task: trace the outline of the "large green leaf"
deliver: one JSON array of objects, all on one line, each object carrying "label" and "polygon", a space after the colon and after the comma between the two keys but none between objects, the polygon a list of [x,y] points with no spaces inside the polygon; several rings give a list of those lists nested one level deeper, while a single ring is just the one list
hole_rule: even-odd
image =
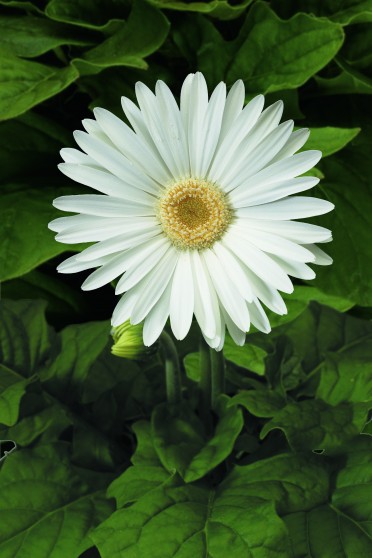
[{"label": "large green leaf", "polygon": [[92,3],[91,0],[50,0],[45,9],[45,13],[49,19],[90,29],[104,31],[102,32],[109,33],[116,29],[118,24],[127,16],[126,4],[120,3],[114,0],[96,0]]},{"label": "large green leaf", "polygon": [[143,59],[158,49],[162,44],[167,36],[169,25],[168,21],[162,13],[142,0],[136,0],[127,22],[121,23],[116,33],[94,48],[88,51],[80,58],[74,59],[73,64],[84,74],[93,74],[112,66],[126,66],[145,69],[149,66]]},{"label": "large green leaf", "polygon": [[174,0],[150,0],[150,3],[160,8],[181,11],[195,12],[204,13],[216,18],[223,20],[233,19],[241,15],[252,1],[253,0],[243,0],[237,4],[231,4],[226,0],[211,0],[207,2],[190,2],[190,3]]},{"label": "large green leaf", "polygon": [[236,407],[228,407],[228,398],[224,396],[220,398],[218,411],[219,419],[212,438],[207,439],[204,426],[186,404],[176,410],[164,404],[157,407],[153,413],[152,422],[152,432],[155,448],[161,462],[166,469],[171,472],[175,470],[183,477],[186,482],[191,482],[203,477],[223,461],[231,452],[235,442],[243,426],[242,412]]},{"label": "large green leaf", "polygon": [[173,479],[174,475],[169,473],[163,466],[155,450],[153,437],[151,431],[151,425],[147,422],[141,421],[134,424],[132,428],[136,434],[137,442],[137,448],[131,460],[133,465],[127,469],[112,482],[107,491],[107,495],[116,499],[117,507],[121,508],[130,502],[136,501],[142,496],[154,489],[169,482]]},{"label": "large green leaf", "polygon": [[10,53],[6,50],[1,50],[0,55],[0,120],[12,118],[25,112],[34,106],[61,92],[77,79],[79,74],[75,67],[71,66],[60,68],[49,66],[36,62],[23,60]]},{"label": "large green leaf", "polygon": [[104,496],[104,488],[107,481],[105,475],[79,472],[70,465],[67,447],[61,445],[45,445],[35,450],[23,450],[14,452],[6,460],[0,471],[0,551],[3,558],[25,557],[42,558],[77,558],[83,550],[89,546],[88,535],[91,529],[101,522],[111,513],[112,505]]},{"label": "large green leaf", "polygon": [[[341,468],[336,476],[335,485],[330,505],[323,505],[307,511],[290,513],[284,517],[291,536],[294,558],[303,558],[311,548],[311,555],[315,558],[327,558],[331,556],[335,558],[357,558],[371,555],[372,550],[371,529],[372,505],[372,473],[371,462],[372,436],[364,435],[351,441],[348,448],[340,454],[340,460]],[[323,544],[327,539],[327,545]]]},{"label": "large green leaf", "polygon": [[372,211],[371,180],[372,175],[369,160],[369,156],[371,145],[368,134],[372,128],[367,119],[364,135],[360,135],[356,141],[355,146],[347,146],[340,155],[335,155],[323,161],[321,168],[326,178],[318,187],[324,197],[335,204],[335,212],[322,218],[322,225],[328,226],[333,232],[334,240],[327,249],[334,261],[331,273],[324,269],[317,270],[317,277],[314,283],[325,292],[345,297],[359,304],[367,306],[372,305],[372,283],[370,279],[370,271],[372,264],[372,252],[370,248],[369,232],[370,228],[370,216]]},{"label": "large green leaf", "polygon": [[322,68],[333,58],[340,48],[343,42],[343,31],[339,25],[323,19],[318,19],[299,12],[292,19],[285,21],[280,19],[270,9],[267,4],[258,1],[251,9],[240,35],[239,48],[227,72],[227,81],[231,83],[240,78],[244,80],[248,93],[261,93],[298,87],[306,82],[311,76]]},{"label": "large green leaf", "polygon": [[344,465],[338,474],[336,479],[335,488],[332,498],[332,505],[342,514],[350,519],[372,538],[372,436],[368,435],[362,435],[351,443],[346,454],[346,459]]},{"label": "large green leaf", "polygon": [[[310,307],[301,315],[293,321],[274,330],[273,335],[267,342],[272,346],[266,372],[273,386],[283,386],[289,389],[293,389],[292,381],[298,376],[308,383],[311,378],[319,381],[322,374],[327,375],[327,359],[336,357],[341,364],[343,357],[348,364],[354,357],[356,362],[362,361],[369,352],[368,348],[372,335],[372,327],[369,322],[346,314],[342,314],[330,308],[312,302]],[[326,377],[322,379],[324,394],[334,380],[333,364],[331,360],[329,383]],[[260,336],[253,334],[253,340],[257,343]],[[332,403],[333,399],[324,399]]]},{"label": "large green leaf", "polygon": [[[112,415],[109,432],[105,430],[106,426],[92,416],[90,406],[96,399],[92,397],[90,405],[84,404],[84,396],[90,383],[89,374],[94,364],[105,353],[105,360],[100,362],[99,370],[103,377],[114,357],[104,350],[108,340],[109,326],[108,322],[97,322],[67,327],[57,336],[47,325],[44,315],[44,304],[36,301],[5,301],[1,302],[1,313],[0,356],[4,369],[0,375],[0,384],[2,395],[0,406],[0,438],[5,439],[15,439],[20,446],[27,446],[40,437],[44,440],[55,440],[71,424],[74,428],[73,443],[74,461],[86,466],[94,466],[107,470],[123,460],[123,449],[116,439],[117,431],[112,427],[118,414],[112,405],[103,407]],[[123,375],[124,366],[117,366]],[[110,418],[106,414],[106,422]]]},{"label": "large green leaf", "polygon": [[0,258],[0,280],[4,281],[27,273],[42,263],[61,253],[66,252],[66,245],[56,242],[53,233],[47,229],[48,223],[58,215],[52,204],[53,199],[64,193],[71,193],[71,188],[46,187],[42,188],[30,187],[26,184],[15,184],[7,187],[7,191],[2,193],[2,202],[0,210],[0,243],[2,247]]},{"label": "large green leaf", "polygon": [[3,15],[0,19],[0,46],[6,48],[13,54],[22,57],[29,58],[36,57],[45,53],[62,45],[87,46],[95,43],[88,35],[85,37],[81,34],[78,35],[65,26],[59,24],[39,17],[29,16],[11,16]]},{"label": "large green leaf", "polygon": [[325,127],[323,128],[311,128],[309,140],[306,143],[304,149],[308,150],[317,149],[323,152],[322,153],[323,157],[326,157],[340,150],[344,147],[356,137],[360,131],[360,128],[355,128],[349,129],[329,127]]},{"label": "large green leaf", "polygon": [[288,0],[284,2],[281,0],[272,0],[271,3],[278,14],[285,18],[289,17],[295,13],[300,11],[308,12],[320,17],[325,17],[342,25],[346,25],[372,21],[372,0]]},{"label": "large green leaf", "polygon": [[356,404],[344,403],[332,406],[320,400],[307,400],[289,404],[274,415],[273,419],[265,425],[261,432],[261,439],[274,429],[279,429],[284,432],[291,447],[295,450],[331,450],[354,438],[362,431],[367,419],[368,411],[372,406],[372,402],[368,404],[360,403]]},{"label": "large green leaf", "polygon": [[254,558],[288,558],[289,545],[283,524],[276,514],[273,503],[244,493],[237,494],[228,490],[214,491],[190,485],[171,488],[162,488],[147,494],[130,507],[117,511],[90,536],[98,548],[102,558],[136,558],[170,558],[175,556],[182,558],[207,556],[211,558],[225,558],[227,550],[230,558],[240,558],[245,555]]},{"label": "large green leaf", "polygon": [[221,484],[219,489],[222,493],[225,491],[232,495],[244,494],[275,502],[279,513],[284,514],[310,509],[328,500],[329,486],[329,479],[326,464],[321,456],[305,456],[284,453],[270,458],[261,460],[245,466],[236,466]]},{"label": "large green leaf", "polygon": [[358,525],[346,517],[336,512],[331,506],[324,505],[305,512],[299,512],[287,515],[284,519],[288,528],[292,543],[292,558],[308,558],[310,549],[312,558],[359,558],[370,555],[372,551],[372,542]]}]

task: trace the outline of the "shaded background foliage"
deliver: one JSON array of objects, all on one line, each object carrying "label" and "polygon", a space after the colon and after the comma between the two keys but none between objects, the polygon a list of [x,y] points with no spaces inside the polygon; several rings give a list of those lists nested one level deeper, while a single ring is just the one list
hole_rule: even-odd
[{"label": "shaded background foliage", "polygon": [[[267,558],[367,558],[372,555],[371,428],[368,418],[372,398],[371,349],[371,186],[372,0],[302,0],[181,2],[169,0],[0,0],[0,276],[1,284],[0,377],[0,439],[16,441],[18,449],[0,463],[0,553],[3,558],[158,557]],[[315,171],[321,178],[316,194],[335,203],[335,211],[314,221],[333,229],[334,242],[326,247],[334,259],[333,267],[318,268],[315,281],[297,283],[294,294],[286,297],[288,316],[269,315],[274,331],[268,336],[252,331],[244,348],[237,348],[228,337],[224,350],[227,361],[227,396],[221,397],[212,428],[208,432],[195,411],[199,360],[197,327],[178,346],[183,362],[183,381],[189,392],[176,417],[166,404],[162,364],[158,354],[138,364],[110,355],[109,320],[116,299],[110,286],[91,293],[80,293],[81,277],[58,276],[54,269],[72,247],[57,243],[46,225],[57,213],[50,204],[56,196],[84,191],[56,171],[60,147],[72,146],[72,133],[96,106],[104,106],[121,117],[120,95],[134,99],[134,83],[140,80],[153,87],[157,79],[164,79],[176,94],[188,72],[202,70],[211,88],[223,79],[229,85],[243,78],[248,99],[263,92],[270,103],[283,98],[286,117],[313,130],[306,148],[322,149],[324,157]]]}]

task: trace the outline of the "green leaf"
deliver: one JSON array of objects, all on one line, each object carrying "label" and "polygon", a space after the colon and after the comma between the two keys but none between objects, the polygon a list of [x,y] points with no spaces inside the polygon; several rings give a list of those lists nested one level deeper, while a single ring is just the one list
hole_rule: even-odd
[{"label": "green leaf", "polygon": [[47,324],[44,317],[45,306],[45,302],[39,301],[6,301],[2,300],[0,304],[0,320],[2,324],[2,328],[0,328],[0,361],[6,367],[14,369],[16,373],[24,373],[25,377],[31,377],[34,372],[38,369],[39,364],[45,361],[49,353],[54,334]]},{"label": "green leaf", "polygon": [[48,302],[47,314],[54,319],[68,319],[74,318],[78,315],[84,315],[88,310],[88,305],[79,292],[68,285],[62,280],[57,277],[49,275],[38,270],[34,270],[20,278],[5,282],[2,286],[2,295],[8,299],[18,299],[20,291],[23,297],[31,299],[44,299]]},{"label": "green leaf", "polygon": [[231,398],[229,405],[241,405],[253,415],[259,417],[269,418],[274,416],[281,408],[285,406],[285,399],[275,392],[268,389],[258,389],[256,390],[246,390],[239,393]]},{"label": "green leaf", "polygon": [[317,149],[322,151],[323,158],[333,154],[342,149],[358,135],[360,131],[360,128],[353,128],[349,129],[329,127],[322,128],[311,128],[311,131],[309,139],[306,143],[304,149],[308,150]]},{"label": "green leaf", "polygon": [[346,461],[343,467],[337,475],[335,490],[332,497],[332,504],[338,511],[352,520],[367,534],[372,538],[372,522],[371,524],[372,512],[372,436],[368,435],[361,435],[349,447],[346,457]]},{"label": "green leaf", "polygon": [[[308,381],[312,378],[319,380],[320,376],[328,374],[327,360],[334,357],[338,358],[337,362],[341,364],[343,357],[348,364],[355,357],[356,362],[362,360],[369,352],[368,348],[372,334],[372,325],[367,321],[346,314],[342,314],[330,308],[312,302],[308,309],[295,320],[274,330],[271,338],[272,342],[276,339],[267,362],[267,373],[273,386],[285,385],[285,378],[289,378],[300,371],[304,381]],[[334,377],[331,369],[329,383],[326,378],[321,380],[325,382],[321,389],[324,394],[333,381]],[[258,336],[254,335],[253,340],[257,342]],[[284,349],[279,342],[282,338]],[[333,403],[336,399],[328,399]],[[284,353],[281,357],[280,351]],[[293,389],[292,385],[289,389]]]},{"label": "green leaf", "polygon": [[93,4],[90,0],[50,0],[45,9],[45,15],[49,18],[63,23],[67,23],[88,29],[97,30],[107,33],[109,33],[116,29],[118,24],[127,16],[126,6],[114,0],[95,0]]},{"label": "green leaf", "polygon": [[155,408],[152,418],[152,434],[156,451],[163,466],[170,472],[177,471],[187,483],[200,479],[222,462],[231,453],[235,441],[243,426],[243,420],[241,410],[236,407],[228,407],[228,400],[227,396],[221,396],[219,403],[218,413],[219,420],[212,438],[207,439],[202,423],[185,403],[177,411],[164,403]]},{"label": "green leaf", "polygon": [[0,0],[0,5],[3,5],[10,8],[21,9],[26,11],[30,13],[34,13],[38,14],[43,15],[43,11],[36,5],[30,1],[14,0]]},{"label": "green leaf", "polygon": [[11,370],[0,364],[0,424],[8,426],[12,426],[18,421],[20,403],[26,391],[27,387],[33,379],[28,379],[17,381]]},{"label": "green leaf", "polygon": [[36,105],[61,92],[77,79],[78,75],[76,68],[69,66],[61,69],[34,62],[23,60],[11,54],[6,50],[0,51],[0,119],[3,120],[15,117],[25,112]]},{"label": "green leaf", "polygon": [[250,11],[240,34],[240,46],[227,72],[227,81],[231,83],[240,78],[244,81],[248,93],[263,93],[285,89],[291,89],[303,85],[312,75],[320,70],[333,58],[340,48],[343,42],[343,31],[339,25],[326,20],[315,18],[299,12],[292,18],[286,21],[282,20],[271,11],[268,5],[261,2],[256,2]]},{"label": "green leaf", "polygon": [[225,558],[227,549],[231,558],[240,558],[245,555],[254,558],[287,558],[289,549],[286,531],[282,522],[276,514],[273,504],[248,495],[230,493],[228,489],[220,493],[190,485],[173,488],[159,489],[146,495],[130,507],[117,511],[105,522],[94,531],[91,537],[98,548],[102,558],[116,558],[141,556],[141,558],[170,558],[176,556],[180,558],[207,556],[214,558]]},{"label": "green leaf", "polygon": [[188,3],[175,0],[150,0],[151,4],[159,8],[180,11],[195,12],[207,14],[212,17],[223,20],[228,20],[237,18],[243,13],[252,1],[253,0],[243,0],[238,4],[232,5],[226,0],[211,0],[207,2],[194,2]]},{"label": "green leaf", "polygon": [[[371,529],[372,503],[372,469],[371,465],[372,455],[371,449],[372,437],[366,434],[352,440],[347,448],[342,449],[339,462],[341,466],[336,478],[330,505],[317,507],[306,512],[292,513],[284,517],[292,540],[294,558],[304,557],[310,547],[313,558],[327,558],[329,550],[334,558],[357,558],[370,555],[372,550]],[[327,547],[324,546],[324,540],[328,541]]]},{"label": "green leaf", "polygon": [[3,15],[0,19],[0,46],[10,51],[14,55],[27,58],[31,58],[39,56],[51,50],[63,45],[86,46],[95,43],[89,36],[77,35],[63,25],[38,17],[30,16],[13,16]]},{"label": "green leaf", "polygon": [[149,66],[143,59],[158,49],[164,41],[168,33],[169,25],[168,21],[162,13],[142,0],[136,0],[127,22],[121,23],[116,33],[94,48],[88,51],[80,58],[75,59],[73,63],[81,73],[86,74],[96,73],[111,66],[126,66],[145,69]]},{"label": "green leaf", "polygon": [[219,489],[222,493],[226,490],[230,495],[244,494],[275,502],[280,515],[309,509],[327,501],[329,492],[329,475],[322,456],[307,456],[285,453],[270,458],[261,460],[245,466],[236,466],[221,484]]},{"label": "green leaf", "polygon": [[228,336],[226,336],[225,343],[223,349],[225,358],[233,363],[254,373],[261,376],[265,374],[265,366],[264,362],[267,352],[263,349],[250,343],[248,343],[241,347],[235,344],[233,340]]},{"label": "green leaf", "polygon": [[269,310],[267,310],[268,317],[272,328],[279,326],[292,321],[295,319],[305,311],[311,301],[314,301],[326,305],[339,311],[340,312],[345,312],[354,306],[354,302],[338,296],[327,294],[312,286],[296,285],[293,293],[289,294],[283,293],[282,297],[285,302],[287,309],[287,314],[281,316]]},{"label": "green leaf", "polygon": [[323,0],[320,2],[317,0],[291,0],[284,2],[281,0],[272,0],[271,3],[276,12],[282,17],[287,18],[297,12],[308,12],[317,16],[327,18],[344,26],[358,23],[372,21],[372,4],[371,0]]},{"label": "green leaf", "polygon": [[284,519],[288,528],[292,543],[292,552],[293,558],[302,558],[307,557],[310,548],[312,558],[346,558],[359,558],[370,555],[372,551],[372,542],[362,530],[352,521],[342,515],[337,513],[332,507],[324,505],[305,512],[299,512],[287,515]]},{"label": "green leaf", "polygon": [[369,408],[372,408],[372,404],[356,404],[344,403],[334,406],[329,405],[320,400],[306,400],[295,403],[291,403],[275,414],[272,420],[265,425],[260,434],[261,439],[265,438],[269,432],[277,428],[284,432],[291,447],[295,450],[329,450],[340,446],[347,441],[353,438],[361,432],[366,422]]},{"label": "green leaf", "polygon": [[52,205],[52,200],[59,195],[72,192],[70,188],[47,187],[43,188],[29,187],[25,184],[8,185],[8,190],[2,194],[2,204],[0,210],[0,243],[2,247],[0,258],[0,280],[3,281],[17,277],[29,272],[42,263],[67,250],[67,246],[55,241],[53,233],[47,229],[48,223],[58,214]]},{"label": "green leaf", "polygon": [[317,270],[317,277],[314,282],[320,289],[333,295],[344,296],[358,304],[367,306],[372,304],[372,283],[369,276],[372,263],[372,253],[369,242],[370,216],[372,212],[371,180],[372,174],[368,159],[371,144],[366,142],[361,137],[361,143],[352,147],[348,146],[340,155],[335,155],[322,162],[322,169],[326,177],[318,187],[323,197],[335,204],[335,209],[332,214],[322,217],[322,224],[333,231],[334,240],[327,251],[333,258],[332,272],[322,269]]},{"label": "green leaf", "polygon": [[13,452],[6,460],[0,472],[0,550],[2,558],[12,558],[22,550],[22,555],[37,558],[77,558],[90,544],[87,536],[92,528],[104,520],[111,513],[112,505],[104,498],[105,475],[95,474],[84,475],[83,470],[80,475],[70,464],[66,448],[62,445],[45,445],[36,450],[22,450]]},{"label": "green leaf", "polygon": [[173,477],[162,465],[155,450],[150,423],[141,421],[134,424],[132,428],[136,435],[137,441],[137,446],[136,451],[131,460],[133,465],[127,469],[110,484],[106,495],[116,499],[118,509],[121,508],[127,504],[135,501],[147,493],[171,481]]},{"label": "green leaf", "polygon": [[342,71],[338,76],[331,78],[325,78],[318,76],[314,78],[318,86],[318,90],[321,95],[333,95],[356,94],[372,94],[372,82],[369,84],[353,71],[352,75],[350,72]]}]

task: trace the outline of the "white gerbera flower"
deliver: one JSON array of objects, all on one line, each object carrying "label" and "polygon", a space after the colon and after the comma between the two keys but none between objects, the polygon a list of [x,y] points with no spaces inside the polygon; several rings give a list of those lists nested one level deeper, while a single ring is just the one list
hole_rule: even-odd
[{"label": "white gerbera flower", "polygon": [[123,294],[113,313],[112,323],[115,327],[129,319],[133,325],[144,321],[144,343],[149,346],[158,338],[168,318],[176,339],[183,339],[188,332],[194,315],[208,344],[219,351],[223,346],[226,327],[237,344],[242,345],[251,322],[262,332],[270,332],[270,324],[260,302],[279,315],[287,312],[279,291],[291,293],[294,287],[288,276],[311,280],[316,275],[307,263],[326,265],[333,261],[313,243],[331,241],[331,232],[325,228],[292,220],[323,214],[333,209],[334,205],[323,199],[294,195],[316,186],[318,178],[306,176],[297,178],[319,162],[321,151],[307,151],[294,155],[306,142],[310,131],[304,129],[293,132],[293,120],[279,124],[284,104],[280,101],[263,110],[264,96],[258,95],[243,108],[245,95],[243,81],[236,81],[226,98],[226,84],[220,83],[209,98],[205,79],[201,73],[188,75],[182,86],[180,109],[166,84],[158,80],[155,95],[142,83],[137,83],[136,92],[139,108],[127,98],[122,97],[122,106],[131,127],[105,109],[94,109],[95,120],[83,120],[86,132],[76,131],[74,137],[82,151],[68,148],[60,151],[65,163],[59,165],[60,170],[73,180],[99,191],[103,195],[76,195],[59,197],[54,202],[55,208],[80,214],[53,220],[48,227],[57,232],[56,240],[66,243],[97,242],[80,253],[69,258],[58,267],[59,272],[72,273],[98,267],[81,286],[85,290],[96,289],[119,277],[115,293]]}]

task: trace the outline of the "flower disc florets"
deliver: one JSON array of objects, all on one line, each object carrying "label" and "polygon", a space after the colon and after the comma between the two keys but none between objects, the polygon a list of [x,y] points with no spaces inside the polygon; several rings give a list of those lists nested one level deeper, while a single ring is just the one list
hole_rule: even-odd
[{"label": "flower disc florets", "polygon": [[170,185],[159,200],[157,209],[158,217],[164,232],[175,246],[181,249],[202,249],[209,248],[222,237],[233,217],[233,213],[226,196],[222,190],[210,182],[200,179],[189,178]]}]

